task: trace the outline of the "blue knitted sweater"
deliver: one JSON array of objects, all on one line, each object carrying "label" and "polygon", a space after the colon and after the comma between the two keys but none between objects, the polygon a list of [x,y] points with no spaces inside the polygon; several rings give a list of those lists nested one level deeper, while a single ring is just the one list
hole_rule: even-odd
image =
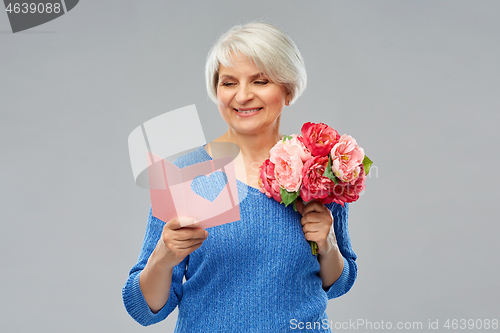
[{"label": "blue knitted sweater", "polygon": [[[343,295],[352,287],[357,275],[356,255],[351,248],[347,222],[348,204],[344,207],[334,203],[326,205],[332,212],[338,245],[344,258],[344,270],[338,280],[326,291],[322,287],[322,281],[318,274],[320,267],[316,256],[312,255],[310,246],[303,234],[300,215],[290,206],[286,207],[263,194],[258,190],[237,180],[238,194],[247,195],[239,205],[241,220],[206,229],[210,233],[202,245],[174,268],[168,302],[159,312],[153,313],[147,305],[140,288],[139,277],[160,237],[165,223],[153,216],[150,209],[145,237],[137,264],[133,266],[122,291],[123,301],[128,312],[136,321],[145,326],[162,321],[178,306],[179,310],[175,332],[294,332],[298,331],[331,332],[325,312],[328,300]],[[204,148],[200,148],[177,159],[174,164],[181,168],[211,159]]]}]

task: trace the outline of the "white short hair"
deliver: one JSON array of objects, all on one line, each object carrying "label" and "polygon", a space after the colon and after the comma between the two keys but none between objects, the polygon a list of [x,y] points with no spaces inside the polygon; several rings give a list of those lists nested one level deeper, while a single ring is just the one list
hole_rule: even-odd
[{"label": "white short hair", "polygon": [[297,47],[291,38],[290,38],[274,25],[262,22],[251,22],[242,26],[238,25],[231,28],[219,38],[210,51],[207,58],[205,69],[206,86],[209,97],[217,104],[217,97],[218,73],[220,64],[229,68],[232,63],[231,52],[235,53],[239,52],[252,60],[258,69],[266,75],[271,81],[283,84],[291,95],[290,104],[293,104],[306,88],[307,82],[307,76],[303,59]]}]

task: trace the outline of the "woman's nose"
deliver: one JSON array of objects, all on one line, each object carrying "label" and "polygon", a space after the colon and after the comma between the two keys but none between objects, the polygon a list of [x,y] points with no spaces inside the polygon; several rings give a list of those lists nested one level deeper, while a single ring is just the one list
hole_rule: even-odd
[{"label": "woman's nose", "polygon": [[240,104],[244,105],[245,104],[249,101],[253,99],[253,93],[250,87],[249,87],[245,85],[240,85],[240,86],[235,96],[236,101]]}]

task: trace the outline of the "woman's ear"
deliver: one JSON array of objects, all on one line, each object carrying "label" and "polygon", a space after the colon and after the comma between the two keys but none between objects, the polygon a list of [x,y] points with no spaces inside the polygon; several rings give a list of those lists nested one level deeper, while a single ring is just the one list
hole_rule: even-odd
[{"label": "woman's ear", "polygon": [[288,106],[289,106],[290,100],[291,100],[291,96],[290,92],[287,92],[286,96],[285,97],[285,105]]}]

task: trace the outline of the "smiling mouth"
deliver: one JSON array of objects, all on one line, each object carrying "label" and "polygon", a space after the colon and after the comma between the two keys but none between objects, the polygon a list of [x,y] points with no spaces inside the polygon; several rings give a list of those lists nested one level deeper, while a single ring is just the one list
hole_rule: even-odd
[{"label": "smiling mouth", "polygon": [[245,110],[233,109],[237,112],[242,113],[250,113],[259,111],[263,108],[254,108],[256,109]]}]

